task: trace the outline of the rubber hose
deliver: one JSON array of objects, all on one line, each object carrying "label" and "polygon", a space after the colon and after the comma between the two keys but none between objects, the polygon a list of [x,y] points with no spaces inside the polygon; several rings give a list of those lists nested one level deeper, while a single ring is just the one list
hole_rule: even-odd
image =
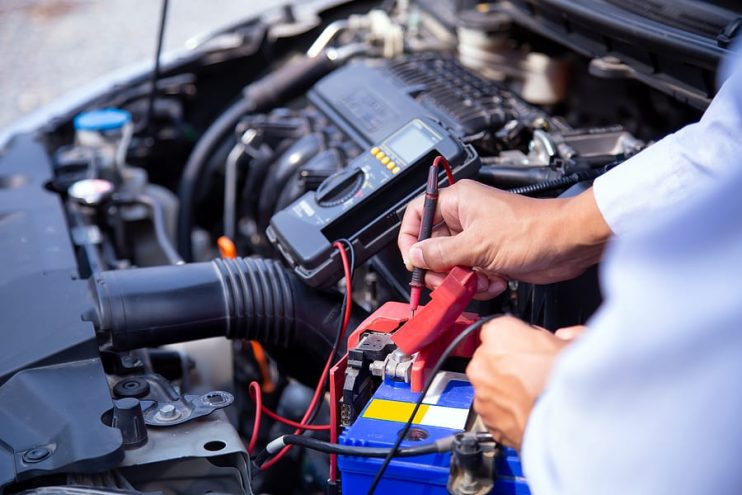
[{"label": "rubber hose", "polygon": [[179,185],[178,194],[180,202],[178,213],[177,245],[181,256],[187,261],[192,260],[191,230],[193,210],[197,185],[200,181],[204,166],[215,151],[219,147],[226,136],[233,132],[240,119],[246,114],[253,110],[254,106],[252,101],[241,99],[230,107],[215,120],[198,141],[187,162]]},{"label": "rubber hose", "polygon": [[[90,281],[95,310],[91,317],[101,338],[110,338],[113,349],[126,350],[221,336],[233,339],[257,340],[276,358],[287,373],[309,384],[317,377],[332,348],[339,322],[342,295],[316,291],[305,285],[277,261],[259,258],[237,258],[175,266],[152,267],[103,272],[95,275]],[[351,325],[356,326],[365,315],[357,306],[352,313]]]}]

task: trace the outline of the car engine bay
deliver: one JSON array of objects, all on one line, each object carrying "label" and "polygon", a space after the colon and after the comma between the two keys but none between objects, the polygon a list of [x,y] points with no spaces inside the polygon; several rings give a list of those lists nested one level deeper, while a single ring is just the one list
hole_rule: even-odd
[{"label": "car engine bay", "polygon": [[[426,402],[424,418],[405,428],[398,458],[392,459],[377,492],[530,494],[515,452],[496,445],[470,411],[471,389],[463,372],[485,314],[509,313],[548,329],[584,323],[601,302],[596,267],[573,280],[543,287],[511,280],[505,293],[490,301],[471,301],[471,276],[456,271],[411,320],[409,278],[395,241],[406,205],[424,192],[430,164],[437,155],[446,158],[453,180],[471,179],[518,194],[544,198],[576,195],[601,174],[699,116],[713,95],[715,70],[726,49],[717,40],[675,45],[660,36],[632,40],[592,18],[592,25],[556,0],[479,3],[400,0],[396,2],[320,2],[313,14],[301,17],[289,6],[215,33],[181,56],[167,60],[155,76],[145,71],[70,106],[32,131],[15,133],[0,149],[0,294],[4,340],[0,357],[0,490],[4,493],[365,493],[405,421],[416,413],[431,386],[439,402]],[[606,0],[592,13],[620,25],[619,6]]]}]

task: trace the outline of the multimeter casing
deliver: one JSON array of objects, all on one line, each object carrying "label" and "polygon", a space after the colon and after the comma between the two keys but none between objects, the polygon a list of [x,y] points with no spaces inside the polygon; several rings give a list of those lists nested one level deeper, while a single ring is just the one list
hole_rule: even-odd
[{"label": "multimeter casing", "polygon": [[[413,119],[354,159],[346,168],[325,180],[318,190],[309,192],[273,216],[266,235],[291,265],[298,276],[311,286],[325,287],[335,283],[342,277],[343,271],[338,252],[331,246],[334,241],[344,238],[353,244],[356,264],[362,263],[395,239],[407,204],[415,197],[424,192],[429,167],[436,156],[441,155],[448,160],[457,179],[475,175],[479,167],[479,157],[471,146],[465,144],[433,119],[423,117]],[[441,184],[445,183],[445,175],[441,170]]]}]

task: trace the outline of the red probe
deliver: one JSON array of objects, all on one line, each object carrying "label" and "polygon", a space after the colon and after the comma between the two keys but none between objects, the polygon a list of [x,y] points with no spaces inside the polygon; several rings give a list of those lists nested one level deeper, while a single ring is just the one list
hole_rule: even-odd
[{"label": "red probe", "polygon": [[[439,193],[438,174],[439,166],[442,165],[445,169],[449,185],[454,184],[454,179],[451,166],[443,156],[438,156],[434,160],[429,170],[425,194],[421,223],[418,238],[418,242],[424,240],[429,239],[431,235]],[[424,286],[425,270],[416,266],[413,271],[410,283],[410,304],[411,316],[413,316],[419,305],[422,289]]]}]

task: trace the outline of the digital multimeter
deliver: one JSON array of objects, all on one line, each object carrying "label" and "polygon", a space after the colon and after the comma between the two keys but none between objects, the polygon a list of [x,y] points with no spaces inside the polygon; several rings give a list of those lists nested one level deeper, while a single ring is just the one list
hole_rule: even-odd
[{"label": "digital multimeter", "polygon": [[[299,277],[312,286],[327,286],[336,282],[342,277],[343,271],[339,256],[331,244],[338,239],[346,239],[352,243],[357,263],[362,263],[395,239],[407,204],[424,190],[429,167],[436,156],[443,155],[450,164],[456,178],[473,176],[479,168],[479,157],[471,146],[464,143],[432,119],[415,118],[357,157],[344,169],[327,178],[316,191],[309,192],[273,216],[266,235],[291,265]],[[441,171],[441,184],[445,174]]]}]

